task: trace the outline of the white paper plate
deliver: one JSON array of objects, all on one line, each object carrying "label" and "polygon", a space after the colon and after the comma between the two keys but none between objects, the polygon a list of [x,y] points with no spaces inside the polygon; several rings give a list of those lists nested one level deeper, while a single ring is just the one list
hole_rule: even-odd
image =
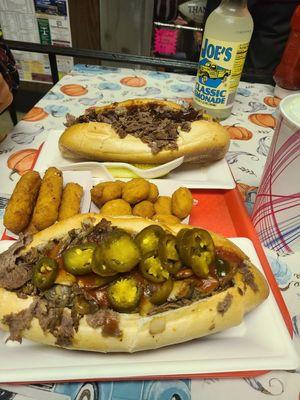
[{"label": "white paper plate", "polygon": [[[186,163],[170,172],[164,180],[175,180],[181,182],[181,185],[191,188],[225,189],[233,189],[236,185],[226,160],[222,159],[205,167],[195,163]],[[38,171],[43,170],[50,166],[56,166],[57,168],[74,164],[74,160],[69,160],[63,157],[60,152],[58,146],[58,140],[62,132],[55,130],[49,130],[49,135],[43,146],[36,163],[34,169]]]},{"label": "white paper plate", "polygon": [[[178,375],[186,378],[192,374],[240,371],[289,370],[296,368],[298,364],[297,356],[293,344],[272,293],[267,300],[245,317],[244,322],[239,326],[205,338],[156,350],[130,354],[104,354],[65,350],[37,344],[24,339],[22,344],[5,344],[6,332],[0,332],[0,382],[22,382],[86,380],[129,378],[137,377]],[[262,271],[262,268],[252,242],[246,238],[235,238],[231,240],[240,247],[250,258],[253,263]],[[0,251],[7,249],[9,241],[1,241],[0,246]]]}]

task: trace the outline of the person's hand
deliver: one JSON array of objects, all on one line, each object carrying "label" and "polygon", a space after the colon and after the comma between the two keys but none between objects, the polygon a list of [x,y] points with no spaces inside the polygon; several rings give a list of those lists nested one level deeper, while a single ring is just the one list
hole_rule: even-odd
[{"label": "person's hand", "polygon": [[0,76],[0,113],[3,111],[12,103],[13,97],[12,93],[11,93],[7,84],[5,80],[2,75],[1,73]]}]

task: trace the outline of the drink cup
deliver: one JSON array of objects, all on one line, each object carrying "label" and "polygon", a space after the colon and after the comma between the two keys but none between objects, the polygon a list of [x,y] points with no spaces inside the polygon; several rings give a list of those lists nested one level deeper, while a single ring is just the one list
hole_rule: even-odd
[{"label": "drink cup", "polygon": [[274,134],[261,180],[256,198],[252,215],[252,220],[261,241],[265,246],[279,253],[292,253],[300,249],[300,93],[285,97],[280,103],[278,109],[278,118]]}]

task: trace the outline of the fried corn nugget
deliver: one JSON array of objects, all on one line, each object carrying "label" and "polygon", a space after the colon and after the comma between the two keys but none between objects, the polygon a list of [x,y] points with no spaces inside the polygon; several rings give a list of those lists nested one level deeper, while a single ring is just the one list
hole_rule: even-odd
[{"label": "fried corn nugget", "polygon": [[179,218],[182,219],[186,218],[190,213],[192,209],[193,203],[193,198],[191,193],[189,189],[185,187],[180,187],[174,192],[172,196],[171,205],[172,213]]},{"label": "fried corn nugget", "polygon": [[132,211],[133,215],[140,216],[146,218],[152,218],[152,217],[155,213],[154,207],[153,203],[147,200],[145,200],[138,203],[134,206],[134,207]]},{"label": "fried corn nugget", "polygon": [[131,204],[135,204],[147,199],[150,189],[150,183],[146,180],[142,178],[133,178],[132,180],[127,182],[124,187],[123,189],[122,198],[126,201]]},{"label": "fried corn nugget", "polygon": [[121,198],[122,194],[122,192],[123,182],[119,181],[110,181],[106,182],[102,182],[94,186],[91,190],[91,198],[92,200],[99,208],[108,201],[116,199]]},{"label": "fried corn nugget", "polygon": [[118,180],[116,181],[114,181],[118,183],[122,190],[123,190],[123,189],[125,186],[126,182]]},{"label": "fried corn nugget", "polygon": [[171,197],[167,196],[159,196],[154,204],[154,207],[156,214],[172,214],[171,207]]},{"label": "fried corn nugget", "polygon": [[115,199],[107,202],[102,206],[101,210],[101,214],[108,215],[131,215],[132,211],[131,207],[129,203],[122,199]]},{"label": "fried corn nugget", "polygon": [[151,183],[150,183],[150,187],[149,194],[147,200],[153,203],[156,201],[159,195],[158,187],[155,184]]},{"label": "fried corn nugget", "polygon": [[66,184],[62,194],[62,199],[59,210],[58,217],[58,221],[74,216],[80,212],[80,207],[81,199],[83,194],[83,190],[82,186],[76,183],[70,183]]},{"label": "fried corn nugget", "polygon": [[24,230],[28,226],[30,219],[34,206],[40,187],[41,183],[41,179],[39,173],[35,171],[29,171],[23,175],[18,182],[7,205],[4,215],[4,226],[11,231],[17,234]]},{"label": "fried corn nugget", "polygon": [[42,181],[39,193],[36,204],[34,209],[32,218],[31,222],[38,231],[42,230],[48,227],[53,224],[57,220],[58,216],[58,212],[61,200],[63,185],[63,179],[61,171],[54,167],[49,167],[46,171]]},{"label": "fried corn nugget", "polygon": [[173,215],[169,214],[156,214],[151,218],[155,221],[156,221],[168,224],[177,224],[181,222],[179,218]]}]

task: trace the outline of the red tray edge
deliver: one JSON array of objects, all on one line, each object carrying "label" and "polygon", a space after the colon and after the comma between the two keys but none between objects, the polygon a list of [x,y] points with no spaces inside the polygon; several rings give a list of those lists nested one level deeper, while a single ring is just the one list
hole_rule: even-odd
[{"label": "red tray edge", "polygon": [[245,207],[238,189],[233,189],[232,192],[233,195],[236,199],[236,206],[239,207],[239,212],[243,218],[243,222],[249,232],[248,238],[252,241],[258,256],[261,263],[269,284],[274,296],[291,337],[293,337],[293,327],[291,318],[288,310],[279,288],[270,266],[265,253],[262,246],[255,229]]}]

